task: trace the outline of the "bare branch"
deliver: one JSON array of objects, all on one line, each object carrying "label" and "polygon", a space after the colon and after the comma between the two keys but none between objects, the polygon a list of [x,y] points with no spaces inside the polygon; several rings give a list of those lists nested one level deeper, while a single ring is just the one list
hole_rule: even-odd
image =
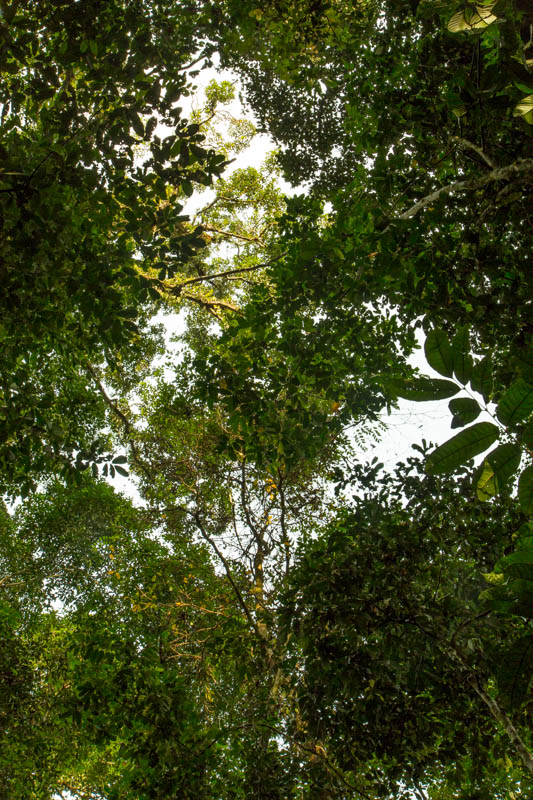
[{"label": "bare branch", "polygon": [[243,273],[248,273],[265,267],[271,265],[268,263],[263,263],[248,267],[238,268],[217,273],[200,276],[183,281],[179,286],[182,287],[205,281],[213,280],[219,278],[224,278],[230,276],[237,276]]},{"label": "bare branch", "polygon": [[475,144],[466,139],[456,136],[451,137],[451,141],[455,142],[464,148],[469,149],[476,153],[491,169],[495,169],[495,165],[490,158],[486,155],[482,149]]},{"label": "bare branch", "polygon": [[[479,178],[462,180],[442,187],[421,199],[407,210],[394,219],[399,220],[407,220],[414,216],[424,208],[439,200],[441,196],[461,192],[478,190],[492,183],[502,181],[508,181],[522,174],[533,173],[533,159],[524,159],[513,163],[505,167],[496,168]],[[385,230],[389,229],[390,225]]]}]

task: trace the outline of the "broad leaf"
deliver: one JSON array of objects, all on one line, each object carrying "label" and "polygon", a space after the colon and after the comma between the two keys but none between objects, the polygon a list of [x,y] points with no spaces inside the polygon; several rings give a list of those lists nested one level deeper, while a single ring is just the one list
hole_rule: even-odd
[{"label": "broad leaf", "polygon": [[398,390],[398,396],[415,401],[434,401],[448,398],[460,391],[460,387],[456,384],[450,381],[421,377],[402,384]]},{"label": "broad leaf", "polygon": [[452,350],[446,335],[442,330],[434,329],[428,335],[426,339],[424,349],[426,358],[429,364],[433,369],[446,377],[453,377],[453,367]]},{"label": "broad leaf", "polygon": [[521,439],[522,444],[530,450],[533,449],[533,422],[529,422],[525,427],[520,436],[520,441]]},{"label": "broad leaf", "polygon": [[471,385],[473,390],[481,394],[486,402],[488,403],[492,394],[493,384],[492,374],[493,370],[492,364],[492,360],[490,356],[487,356],[473,366],[471,378]]},{"label": "broad leaf", "polygon": [[457,398],[450,401],[449,406],[451,412],[454,418],[452,422],[452,428],[462,427],[467,424],[475,420],[481,412],[481,409],[477,401],[471,398]]},{"label": "broad leaf", "polygon": [[531,465],[522,472],[520,476],[518,488],[518,498],[520,506],[525,514],[533,514],[533,465]]},{"label": "broad leaf", "polygon": [[498,688],[510,706],[517,709],[525,700],[533,672],[533,635],[530,634],[519,639],[504,655],[498,676]]},{"label": "broad leaf", "polygon": [[533,386],[522,379],[518,379],[508,390],[503,396],[497,406],[497,414],[498,418],[504,425],[511,426],[530,415],[533,410]]},{"label": "broad leaf", "polygon": [[507,443],[499,446],[487,456],[483,465],[482,472],[477,484],[477,494],[480,499],[485,500],[501,491],[508,481],[517,471],[520,463],[521,455],[521,449],[518,445],[511,443]]},{"label": "broad leaf", "polygon": [[487,422],[482,422],[474,425],[458,434],[436,449],[427,459],[427,467],[429,472],[436,473],[450,472],[485,450],[498,438],[499,430],[494,424]]},{"label": "broad leaf", "polygon": [[472,358],[470,354],[470,349],[469,330],[468,326],[463,326],[456,334],[452,342],[452,347],[453,369],[455,375],[461,384],[465,385],[470,379],[472,371]]}]

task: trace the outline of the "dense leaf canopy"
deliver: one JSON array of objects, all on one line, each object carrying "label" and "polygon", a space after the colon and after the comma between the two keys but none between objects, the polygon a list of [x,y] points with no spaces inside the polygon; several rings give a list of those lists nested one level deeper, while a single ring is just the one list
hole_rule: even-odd
[{"label": "dense leaf canopy", "polygon": [[[527,0],[281,0],[260,4],[253,0],[15,0],[0,7],[0,305],[0,492],[0,782],[0,800],[408,800],[512,800],[533,794],[533,522],[533,223],[533,13]],[[452,433],[440,446],[417,441],[401,464],[379,463],[371,448],[387,432],[386,415],[402,399],[448,403]],[[267,133],[278,147],[261,162],[238,162],[258,133]],[[420,374],[411,357],[423,339],[427,375]]]}]

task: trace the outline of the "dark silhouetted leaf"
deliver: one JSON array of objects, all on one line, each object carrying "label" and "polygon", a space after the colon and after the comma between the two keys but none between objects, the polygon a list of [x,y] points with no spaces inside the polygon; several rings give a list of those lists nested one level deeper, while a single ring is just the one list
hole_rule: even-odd
[{"label": "dark silhouetted leaf", "polygon": [[449,407],[454,418],[452,424],[452,428],[461,427],[475,420],[481,412],[481,409],[477,401],[471,398],[458,398],[450,400]]},{"label": "dark silhouetted leaf", "polygon": [[438,329],[434,329],[428,335],[426,339],[424,348],[426,358],[429,364],[433,369],[446,377],[453,377],[453,362],[451,346],[445,333]]},{"label": "dark silhouetted leaf", "polygon": [[517,708],[525,701],[533,672],[533,635],[530,634],[521,638],[504,654],[498,676],[498,687],[508,704],[513,708]]},{"label": "dark silhouetted leaf", "polygon": [[530,415],[533,410],[533,386],[522,379],[518,379],[508,390],[503,396],[497,406],[497,414],[498,418],[504,425],[511,426]]},{"label": "dark silhouetted leaf", "polygon": [[498,438],[499,430],[494,424],[487,422],[480,422],[461,432],[439,447],[428,456],[427,463],[428,471],[435,473],[450,472],[485,450]]},{"label": "dark silhouetted leaf", "polygon": [[452,347],[453,369],[455,375],[461,384],[465,385],[470,379],[472,371],[472,359],[470,352],[469,330],[468,326],[463,326],[456,334],[452,342]]}]

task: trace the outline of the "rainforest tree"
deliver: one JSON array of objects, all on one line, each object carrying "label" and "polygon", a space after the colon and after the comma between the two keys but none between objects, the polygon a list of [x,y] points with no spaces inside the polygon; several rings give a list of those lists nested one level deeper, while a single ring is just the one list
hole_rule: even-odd
[{"label": "rainforest tree", "polygon": [[[10,800],[118,800],[343,798],[445,800],[529,796],[533,780],[531,713],[533,550],[531,196],[533,169],[533,16],[523,0],[465,2],[417,0],[284,0],[258,5],[254,0],[15,2],[0,5],[2,362],[0,368],[0,481],[7,502],[0,519],[0,797]],[[400,398],[449,400],[453,437],[439,447],[420,442],[402,464],[382,464],[361,452],[386,430],[380,415]],[[252,167],[230,167],[259,131],[269,132],[279,149]],[[215,62],[233,70],[255,122],[232,111],[235,82],[202,77]],[[427,363],[440,377],[421,377],[409,361],[422,330]],[[136,499],[124,498],[108,481],[131,473]],[[167,347],[162,315],[180,320],[175,346]],[[279,178],[295,187],[285,198]]]}]

